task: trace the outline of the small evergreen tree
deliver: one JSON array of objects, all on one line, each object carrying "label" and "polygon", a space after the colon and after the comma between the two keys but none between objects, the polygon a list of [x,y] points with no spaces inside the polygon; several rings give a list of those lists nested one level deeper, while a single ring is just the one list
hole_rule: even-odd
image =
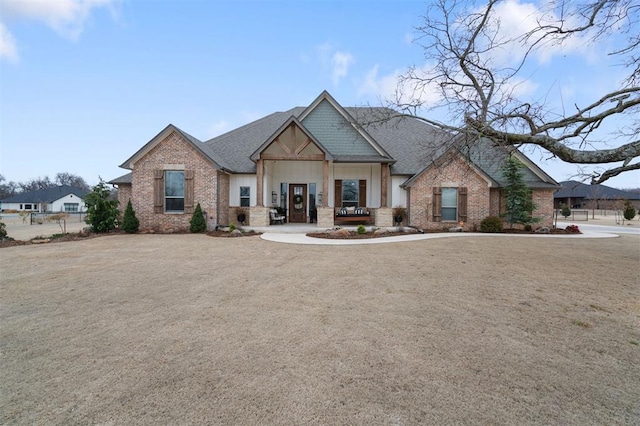
[{"label": "small evergreen tree", "polygon": [[200,233],[205,232],[206,228],[206,221],[199,202],[194,211],[192,218],[190,222],[190,231],[193,233]]},{"label": "small evergreen tree", "polygon": [[131,200],[129,200],[123,216],[122,225],[121,225],[123,230],[128,233],[134,233],[138,232],[139,228],[139,221],[136,216],[132,206]]},{"label": "small evergreen tree", "polygon": [[85,222],[91,226],[94,232],[101,233],[108,232],[116,228],[118,215],[118,200],[110,200],[110,191],[107,187],[106,183],[101,179],[99,184],[93,187],[92,192],[86,195],[84,201],[87,208],[87,214]]},{"label": "small evergreen tree", "polygon": [[6,226],[4,222],[0,221],[0,241],[3,240],[8,239],[7,231],[6,230]]},{"label": "small evergreen tree", "polygon": [[636,211],[633,205],[630,201],[627,200],[624,205],[623,215],[626,220],[631,220],[635,217],[636,213]]},{"label": "small evergreen tree", "polygon": [[525,225],[529,225],[540,220],[531,216],[536,207],[531,198],[531,192],[525,183],[523,175],[521,171],[523,164],[511,155],[508,160],[502,168],[502,174],[508,183],[505,187],[506,197],[506,212],[505,216],[512,229],[514,223]]},{"label": "small evergreen tree", "polygon": [[566,218],[571,215],[571,210],[567,204],[565,203],[564,202],[561,206],[561,214]]}]

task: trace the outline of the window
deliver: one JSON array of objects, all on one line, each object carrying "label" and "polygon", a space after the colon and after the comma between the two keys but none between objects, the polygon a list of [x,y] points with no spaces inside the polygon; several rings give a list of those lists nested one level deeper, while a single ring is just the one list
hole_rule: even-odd
[{"label": "window", "polygon": [[434,222],[447,221],[467,221],[467,187],[454,188],[448,187],[433,187],[433,194],[432,210]]},{"label": "window", "polygon": [[358,180],[342,180],[342,207],[358,207]]},{"label": "window", "polygon": [[442,221],[457,221],[457,192],[457,188],[442,188],[442,208],[441,215]]},{"label": "window", "polygon": [[165,171],[165,183],[164,187],[165,199],[165,212],[184,212],[185,179],[184,171]]},{"label": "window", "polygon": [[316,208],[316,184],[314,183],[310,183],[309,186],[309,207],[310,211]]},{"label": "window", "polygon": [[249,207],[250,205],[250,187],[248,186],[241,186],[240,189],[240,206],[243,207]]},{"label": "window", "polygon": [[335,183],[334,192],[334,202],[335,207],[366,207],[366,180],[341,180],[337,179],[333,182]]},{"label": "window", "polygon": [[67,212],[78,212],[79,210],[79,203],[64,203],[64,211]]}]

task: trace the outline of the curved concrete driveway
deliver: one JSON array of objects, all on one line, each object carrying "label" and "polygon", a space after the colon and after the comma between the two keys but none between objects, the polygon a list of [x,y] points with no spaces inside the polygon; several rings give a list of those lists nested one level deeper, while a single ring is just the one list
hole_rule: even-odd
[{"label": "curved concrete driveway", "polygon": [[[480,233],[439,233],[413,234],[385,237],[366,239],[326,239],[309,237],[301,233],[296,234],[290,233],[280,233],[266,232],[261,235],[262,239],[270,241],[282,243],[303,244],[330,245],[346,245],[369,244],[404,242],[440,238],[485,237],[510,237],[533,238],[614,238],[619,236],[617,233],[593,230],[592,227],[596,227],[599,225],[594,225],[588,229],[584,229],[582,234],[564,235],[542,234],[502,234]],[[640,232],[631,232],[639,235]]]}]

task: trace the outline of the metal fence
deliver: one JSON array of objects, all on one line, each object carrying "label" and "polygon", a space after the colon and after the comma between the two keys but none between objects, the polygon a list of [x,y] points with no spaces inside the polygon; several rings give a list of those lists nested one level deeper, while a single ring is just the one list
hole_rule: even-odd
[{"label": "metal fence", "polygon": [[36,224],[51,223],[58,223],[62,220],[68,223],[73,222],[84,222],[86,216],[86,212],[32,212],[30,215],[30,224],[32,225]]},{"label": "metal fence", "polygon": [[555,219],[558,220],[585,221],[589,221],[589,210],[581,210],[571,209],[571,215],[566,217],[561,214],[561,209],[557,209],[554,211],[555,215]]}]

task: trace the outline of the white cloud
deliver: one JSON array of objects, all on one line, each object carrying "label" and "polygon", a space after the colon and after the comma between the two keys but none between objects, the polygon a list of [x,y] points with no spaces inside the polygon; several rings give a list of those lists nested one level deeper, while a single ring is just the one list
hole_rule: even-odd
[{"label": "white cloud", "polygon": [[0,21],[0,59],[4,59],[10,62],[14,63],[18,61],[17,49],[14,37]]},{"label": "white cloud", "polygon": [[320,62],[325,70],[330,69],[333,84],[338,85],[340,81],[348,76],[350,66],[355,63],[355,58],[351,53],[347,52],[339,51],[333,47],[330,43],[325,43],[320,45],[316,48]]},{"label": "white cloud", "polygon": [[[562,19],[545,5],[541,6],[533,3],[521,2],[517,0],[508,0],[499,3],[494,7],[495,18],[499,21],[500,29],[499,36],[504,40],[517,40],[530,31],[542,25],[559,25]],[[562,44],[554,43],[541,44],[533,53],[540,63],[549,63],[553,56],[573,54],[583,55],[589,59],[593,56],[592,48],[587,41],[588,34],[567,38]],[[522,58],[527,48],[525,44],[518,42],[511,42],[504,45],[500,50],[502,54],[494,54],[494,60],[499,61],[512,62]],[[571,18],[565,18],[564,26],[573,26],[578,24]]]},{"label": "white cloud", "polygon": [[[428,86],[423,84],[415,83],[418,81],[401,81],[399,77],[407,71],[398,69],[386,75],[378,76],[379,66],[376,65],[368,71],[364,78],[362,83],[358,89],[359,96],[364,96],[369,95],[378,97],[386,101],[399,104],[419,104],[426,108],[435,105],[440,99],[440,92],[436,86]],[[416,76],[426,77],[428,72],[429,67],[425,65],[425,67],[415,70]]]},{"label": "white cloud", "polygon": [[350,53],[340,52],[334,52],[332,59],[332,63],[333,67],[332,78],[334,85],[338,85],[339,81],[347,76],[349,70],[349,66],[355,62],[354,57]]},{"label": "white cloud", "polygon": [[78,39],[83,31],[84,25],[94,9],[101,8],[107,8],[114,14],[114,4],[120,0],[2,0],[2,17],[3,21],[0,25],[0,58],[12,61],[16,61],[18,57],[15,40],[13,36],[6,27],[7,22],[18,20],[29,20],[43,23],[62,36],[74,41]]}]

